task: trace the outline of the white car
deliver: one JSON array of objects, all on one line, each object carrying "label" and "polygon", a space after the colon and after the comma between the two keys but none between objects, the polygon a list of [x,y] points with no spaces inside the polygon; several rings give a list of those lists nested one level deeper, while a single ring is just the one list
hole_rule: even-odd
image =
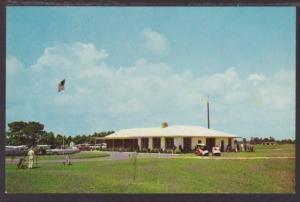
[{"label": "white car", "polygon": [[78,153],[81,151],[78,148],[74,147],[69,147],[71,148],[59,149],[61,148],[54,149],[50,149],[46,150],[46,153],[49,154],[59,155],[70,154]]},{"label": "white car", "polygon": [[107,147],[106,143],[99,143],[101,144],[97,144],[90,146],[91,151],[92,150],[97,150],[106,149]]},{"label": "white car", "polygon": [[5,146],[5,155],[8,156],[22,156],[27,155],[28,150],[29,150],[27,146],[25,145],[22,145],[18,146]]},{"label": "white car", "polygon": [[221,152],[219,147],[217,146],[216,146],[212,148],[212,155],[215,156],[221,156]]},{"label": "white car", "polygon": [[107,149],[107,144],[106,143],[102,143],[100,144],[101,148],[102,149]]}]

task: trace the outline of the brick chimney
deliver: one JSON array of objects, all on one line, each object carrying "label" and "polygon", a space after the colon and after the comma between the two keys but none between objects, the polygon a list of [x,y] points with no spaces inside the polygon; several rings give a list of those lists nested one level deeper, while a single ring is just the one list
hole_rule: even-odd
[{"label": "brick chimney", "polygon": [[163,122],[161,125],[162,128],[164,128],[168,127],[168,123],[167,122]]}]

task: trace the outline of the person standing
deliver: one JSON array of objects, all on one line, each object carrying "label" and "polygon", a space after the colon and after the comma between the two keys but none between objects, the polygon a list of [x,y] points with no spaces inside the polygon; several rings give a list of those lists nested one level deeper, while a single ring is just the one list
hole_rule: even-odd
[{"label": "person standing", "polygon": [[69,154],[66,154],[65,158],[65,162],[62,164],[67,165],[71,165],[70,157]]},{"label": "person standing", "polygon": [[31,169],[32,169],[33,165],[34,157],[34,152],[32,147],[31,146],[30,151],[29,149],[27,156],[28,154],[28,160],[29,158],[28,164],[28,168]]}]

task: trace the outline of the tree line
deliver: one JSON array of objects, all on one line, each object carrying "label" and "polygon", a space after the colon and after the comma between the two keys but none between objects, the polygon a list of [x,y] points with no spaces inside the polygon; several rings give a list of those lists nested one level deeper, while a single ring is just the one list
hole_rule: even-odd
[{"label": "tree line", "polygon": [[[64,144],[69,145],[72,141],[76,144],[90,143],[94,143],[94,137],[103,137],[110,134],[114,133],[114,131],[95,132],[92,134],[85,134],[73,136],[68,136],[61,134],[55,134],[51,131],[49,132],[44,130],[44,124],[37,122],[28,121],[30,122],[16,121],[8,124],[8,130],[6,133],[6,145],[29,145],[34,146],[38,144],[42,145],[46,145],[59,146]],[[270,136],[269,138],[253,137],[250,138],[250,144],[260,144],[268,142],[276,142],[279,144],[294,144],[296,140],[286,139],[280,140],[276,140],[275,138]],[[243,142],[247,142],[245,138],[243,138]]]},{"label": "tree line", "polygon": [[51,145],[55,147],[65,144],[68,145],[72,142],[76,143],[74,144],[94,143],[94,137],[103,137],[110,134],[114,133],[114,131],[95,132],[92,134],[85,134],[73,136],[68,136],[61,134],[55,134],[51,131],[44,131],[44,124],[37,122],[28,121],[30,122],[16,121],[8,124],[8,131],[6,131],[6,145],[27,145],[34,146],[38,144],[41,145]]},{"label": "tree line", "polygon": [[277,140],[273,137],[270,136],[269,138],[253,137],[250,138],[250,144],[261,144],[271,142],[275,142],[279,144],[295,144],[295,138],[294,140],[290,139],[287,139]]}]

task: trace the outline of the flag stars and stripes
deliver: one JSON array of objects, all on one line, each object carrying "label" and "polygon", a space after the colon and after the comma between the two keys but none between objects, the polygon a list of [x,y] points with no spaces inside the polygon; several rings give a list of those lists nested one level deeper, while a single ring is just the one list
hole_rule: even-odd
[{"label": "flag stars and stripes", "polygon": [[65,79],[61,81],[58,85],[58,92],[60,92],[64,90],[65,83]]}]

